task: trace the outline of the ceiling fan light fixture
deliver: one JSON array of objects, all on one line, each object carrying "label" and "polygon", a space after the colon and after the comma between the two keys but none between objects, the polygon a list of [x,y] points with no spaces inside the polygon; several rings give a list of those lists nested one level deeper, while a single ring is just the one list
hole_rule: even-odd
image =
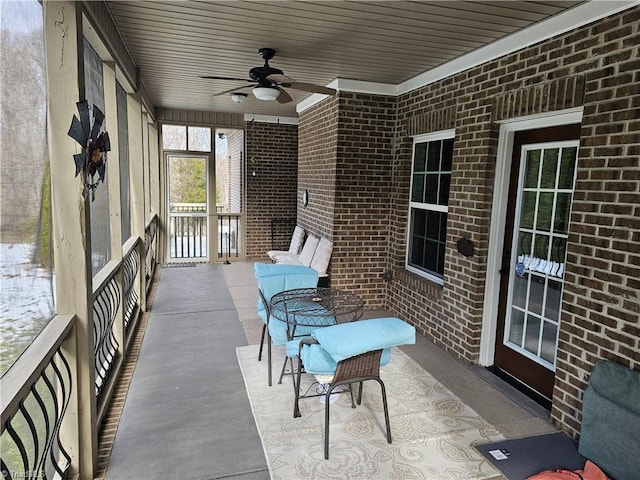
[{"label": "ceiling fan light fixture", "polygon": [[242,103],[246,100],[248,95],[244,93],[238,92],[231,92],[230,94],[231,100],[235,103]]},{"label": "ceiling fan light fixture", "polygon": [[255,97],[260,100],[271,101],[276,100],[280,94],[280,90],[276,88],[270,87],[261,87],[259,86],[252,89],[252,91]]}]

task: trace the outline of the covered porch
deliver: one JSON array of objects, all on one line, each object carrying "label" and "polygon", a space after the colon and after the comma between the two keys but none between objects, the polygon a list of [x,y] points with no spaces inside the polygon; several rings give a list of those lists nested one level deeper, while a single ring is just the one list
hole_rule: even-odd
[{"label": "covered porch", "polygon": [[[606,358],[637,371],[640,364],[638,255],[640,171],[638,149],[639,7],[637,2],[348,2],[110,2],[31,0],[1,3],[3,43],[14,61],[3,62],[3,84],[30,88],[30,94],[3,96],[2,125],[12,136],[2,143],[2,252],[23,251],[28,260],[3,259],[3,306],[21,303],[4,282],[29,270],[19,293],[35,291],[33,278],[45,278],[42,313],[3,311],[2,327],[42,320],[9,360],[2,358],[2,470],[15,478],[205,478],[267,478],[270,472],[237,359],[237,348],[257,348],[261,325],[255,313],[256,289],[250,266],[274,246],[273,220],[288,220],[335,242],[329,271],[331,287],[352,291],[364,298],[368,317],[390,312],[417,327],[419,342],[402,350],[464,404],[508,438],[561,429],[575,439],[580,436],[582,399],[595,362]],[[256,50],[269,44],[279,51],[274,62],[306,86],[335,90],[335,95],[297,91],[287,104],[229,95],[227,82],[256,64]],[[207,228],[199,210],[189,222],[171,204],[167,162],[171,154],[199,158],[209,169],[200,182],[208,195]],[[551,142],[568,150],[565,163],[549,159],[555,189],[541,188],[548,175],[542,162],[531,161],[529,178],[515,167],[516,139],[552,128]],[[191,131],[224,134],[237,155],[228,161],[229,186],[223,212],[217,211],[215,176],[216,145],[192,149]],[[486,367],[506,368],[517,365],[527,372],[532,364],[541,375],[518,378],[531,395],[541,393],[549,412],[487,372]],[[100,117],[94,135],[110,134],[110,151],[69,133],[73,120],[87,133]],[[195,233],[211,242],[183,263],[170,265],[173,251],[190,251]],[[185,147],[166,145],[164,135],[173,127],[186,133]],[[335,39],[325,58],[318,49],[319,38]],[[519,257],[544,261],[548,268],[529,269]],[[518,228],[519,195],[530,200]],[[442,152],[441,160],[427,166],[427,149]],[[279,78],[270,88],[287,90],[292,80]],[[523,178],[541,182],[535,198]],[[396,18],[386,40],[378,35]],[[94,154],[103,165],[92,174]],[[509,336],[503,323],[515,319]],[[310,20],[319,28],[308,37]]]},{"label": "covered porch", "polygon": [[[129,364],[117,387],[116,399],[107,413],[100,436],[100,459],[97,479],[219,478],[269,479],[270,474],[237,359],[236,348],[248,345],[255,346],[255,363],[262,324],[256,314],[257,289],[252,270],[253,262],[239,262],[229,265],[209,264],[175,267],[160,267],[147,321],[141,322],[135,335],[141,342],[139,353],[131,353],[125,362]],[[464,365],[419,334],[416,345],[402,347],[404,351],[447,389],[509,439],[557,431],[549,420],[549,412],[516,390],[498,381],[482,367]],[[367,310],[364,317],[388,316],[385,310]],[[264,378],[265,402],[269,394],[265,374]],[[314,441],[320,446],[323,439],[319,436]]]}]

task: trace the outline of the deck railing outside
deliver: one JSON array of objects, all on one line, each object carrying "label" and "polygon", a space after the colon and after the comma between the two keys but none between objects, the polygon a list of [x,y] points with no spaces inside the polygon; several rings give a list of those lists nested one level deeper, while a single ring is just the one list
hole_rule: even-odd
[{"label": "deck railing outside", "polygon": [[227,262],[231,258],[239,258],[242,252],[241,237],[241,214],[231,213],[217,214],[218,248],[218,258],[225,258]]},{"label": "deck railing outside", "polygon": [[[92,361],[95,371],[96,412],[92,422],[97,432],[107,407],[130,338],[140,314],[146,305],[139,300],[146,298],[156,262],[156,246],[157,216],[153,216],[145,231],[145,241],[134,236],[123,245],[123,260],[109,262],[93,279],[93,301],[92,312],[94,351],[94,359],[78,358],[76,347],[78,341],[75,315],[56,315],[0,379],[1,430],[0,435],[2,475],[4,479],[29,478],[65,478],[71,470],[77,472],[79,459],[81,393],[77,389],[80,366]],[[145,276],[140,268],[144,261]]]},{"label": "deck railing outside", "polygon": [[[205,204],[199,203],[174,203],[170,205],[169,222],[169,259],[208,259],[208,248],[207,235],[209,231],[207,210]],[[216,213],[216,222],[217,258],[228,261],[232,258],[242,258],[242,225],[240,213]],[[212,244],[210,248],[215,248]]]},{"label": "deck railing outside", "polygon": [[169,220],[169,248],[170,258],[175,259],[183,259],[200,258],[204,259],[208,256],[207,249],[207,221],[208,215],[205,203],[173,203],[170,205]]}]

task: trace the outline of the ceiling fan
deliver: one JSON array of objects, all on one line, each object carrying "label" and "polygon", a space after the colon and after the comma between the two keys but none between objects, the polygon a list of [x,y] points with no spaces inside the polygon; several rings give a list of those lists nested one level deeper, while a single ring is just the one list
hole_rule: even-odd
[{"label": "ceiling fan", "polygon": [[[284,75],[282,70],[274,68],[269,65],[268,61],[273,58],[276,52],[270,48],[261,48],[257,51],[265,61],[264,66],[251,68],[249,72],[250,79],[235,78],[231,77],[207,76],[201,76],[200,78],[207,79],[237,81],[249,82],[253,84],[252,91],[255,97],[261,100],[276,100],[280,103],[287,103],[292,101],[291,97],[283,88],[288,88],[313,93],[318,93],[328,95],[334,95],[337,91],[334,89],[308,83],[298,82]],[[248,85],[227,90],[216,94],[219,95],[230,93],[234,101],[243,100],[247,94],[236,92],[240,89],[252,87]]]}]

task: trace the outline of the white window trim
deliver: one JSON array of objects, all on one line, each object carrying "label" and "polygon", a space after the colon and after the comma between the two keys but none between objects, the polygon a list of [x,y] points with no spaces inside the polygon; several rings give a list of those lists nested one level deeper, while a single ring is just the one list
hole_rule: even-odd
[{"label": "white window trim", "polygon": [[[432,211],[436,211],[446,213],[448,212],[448,205],[427,204],[419,202],[413,202],[409,200],[406,225],[407,225],[407,235],[405,245],[405,269],[428,280],[440,285],[444,285],[444,279],[437,276],[414,267],[409,264],[409,254],[411,230],[410,226],[411,218],[411,209],[414,208],[428,209]],[[411,136],[413,141],[412,146],[411,167],[409,195],[411,194],[413,183],[414,164],[415,144],[455,138],[455,129],[448,129],[436,132]]]}]

